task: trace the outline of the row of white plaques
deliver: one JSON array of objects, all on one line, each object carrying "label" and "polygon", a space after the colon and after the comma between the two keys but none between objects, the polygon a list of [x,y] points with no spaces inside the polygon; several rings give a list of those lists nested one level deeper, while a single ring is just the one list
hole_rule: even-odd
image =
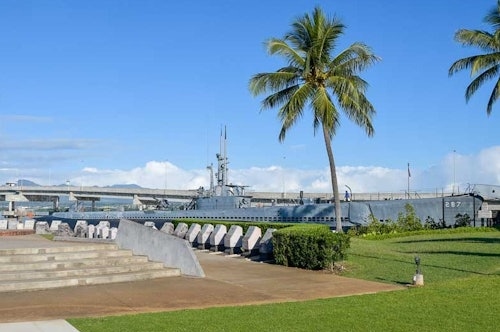
[{"label": "row of white plaques", "polygon": [[[236,225],[232,225],[228,231],[225,225],[219,224],[215,225],[209,224],[202,225],[194,223],[189,226],[184,223],[179,223],[176,228],[172,222],[165,222],[159,231],[182,238],[201,249],[205,249],[239,251],[253,251],[258,250],[262,254],[267,254],[272,252],[272,233],[277,229],[267,229],[263,236],[260,228],[256,226],[250,226],[245,234],[243,234],[243,227]],[[117,227],[110,227],[109,221],[100,221],[98,225],[87,225],[86,220],[78,220],[70,236],[84,237],[86,238],[115,239],[118,231]],[[22,222],[15,220],[0,219],[0,230],[15,229],[27,229],[36,230],[36,234],[57,233],[63,223],[59,220],[54,220],[50,223],[31,219],[27,219]],[[155,222],[145,222],[145,226],[156,229]]]}]

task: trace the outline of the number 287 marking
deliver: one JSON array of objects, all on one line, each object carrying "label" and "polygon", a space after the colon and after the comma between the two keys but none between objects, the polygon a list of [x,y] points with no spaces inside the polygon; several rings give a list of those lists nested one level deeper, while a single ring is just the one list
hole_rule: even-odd
[{"label": "number 287 marking", "polygon": [[445,207],[448,208],[456,208],[460,207],[461,203],[460,201],[449,201],[445,202]]}]

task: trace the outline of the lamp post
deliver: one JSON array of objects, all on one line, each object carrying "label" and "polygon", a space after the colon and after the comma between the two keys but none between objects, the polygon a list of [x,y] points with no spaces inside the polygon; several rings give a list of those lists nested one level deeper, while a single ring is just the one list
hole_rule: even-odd
[{"label": "lamp post", "polygon": [[456,176],[456,169],[455,165],[456,157],[456,150],[453,150],[453,181],[452,192],[452,196],[453,196],[455,192]]},{"label": "lamp post", "polygon": [[83,191],[84,181],[84,168],[85,170],[84,164],[84,160],[81,160],[82,169],[81,170],[81,174],[82,172],[81,176],[80,187],[80,191]]},{"label": "lamp post", "polygon": [[408,199],[410,199],[411,198],[410,193],[410,179],[411,175],[410,168],[410,163],[407,164],[408,169],[407,180],[407,191]]},{"label": "lamp post", "polygon": [[168,158],[165,162],[165,178],[164,191],[164,195],[166,195],[167,188],[168,184]]},{"label": "lamp post", "polygon": [[283,194],[283,203],[285,203],[286,193],[285,178],[285,174],[284,167],[286,156],[283,156],[283,161],[282,178]]}]

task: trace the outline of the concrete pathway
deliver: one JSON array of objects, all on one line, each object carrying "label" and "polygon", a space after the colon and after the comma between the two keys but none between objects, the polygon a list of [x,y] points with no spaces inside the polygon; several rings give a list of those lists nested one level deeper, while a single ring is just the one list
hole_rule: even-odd
[{"label": "concrete pathway", "polygon": [[[311,271],[252,261],[204,251],[195,252],[206,274],[206,278],[174,277],[132,282],[72,287],[28,292],[8,292],[0,294],[0,323],[33,321],[27,324],[42,324],[36,322],[46,320],[57,321],[75,317],[93,317],[123,314],[130,314],[200,308],[309,300],[405,289],[401,286],[342,277],[323,271]],[[60,243],[46,240],[35,235],[11,238],[0,237],[0,249],[15,246],[71,245],[66,242]],[[32,329],[25,332],[46,331],[42,329]],[[0,324],[0,332],[17,330],[3,330]],[[63,332],[75,332],[70,329]],[[49,331],[59,331],[54,328]]]},{"label": "concrete pathway", "polygon": [[80,332],[70,324],[64,320],[52,320],[50,321],[40,321],[28,322],[6,323],[0,323],[0,332]]}]

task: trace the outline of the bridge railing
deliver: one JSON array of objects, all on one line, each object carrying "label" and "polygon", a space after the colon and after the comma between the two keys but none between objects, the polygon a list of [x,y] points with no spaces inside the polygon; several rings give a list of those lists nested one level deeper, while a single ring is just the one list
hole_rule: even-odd
[{"label": "bridge railing", "polygon": [[[183,199],[188,200],[196,196],[197,190],[163,189],[133,188],[90,187],[78,186],[0,186],[0,200],[5,200],[6,196],[18,193],[25,195],[36,196],[71,195],[83,198],[84,196],[91,197],[99,196],[104,197],[128,198],[141,197],[148,197],[160,199]],[[290,201],[299,200],[301,194],[297,192],[246,192],[256,201],[264,202],[269,201]],[[408,198],[407,192],[403,191],[399,192],[352,193],[350,199],[359,201],[374,200],[391,200]],[[447,196],[452,193],[437,192],[414,192],[410,194],[410,198],[426,198]],[[318,200],[327,201],[332,199],[332,193],[303,193],[304,198],[310,200]]]}]

